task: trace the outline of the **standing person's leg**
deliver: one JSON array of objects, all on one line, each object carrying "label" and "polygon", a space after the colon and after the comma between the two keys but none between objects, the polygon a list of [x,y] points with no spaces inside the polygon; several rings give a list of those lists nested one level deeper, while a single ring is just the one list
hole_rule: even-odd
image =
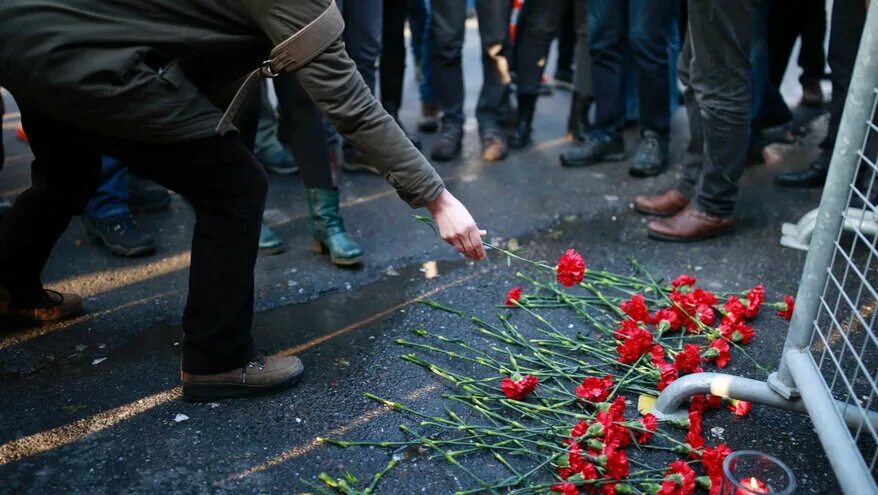
[{"label": "standing person's leg", "polygon": [[275,110],[268,97],[268,81],[265,81],[260,87],[258,99],[260,107],[258,124],[255,135],[254,154],[259,162],[268,170],[279,175],[288,175],[297,172],[295,161],[287,146],[278,139],[278,120]]},{"label": "standing person's leg", "polygon": [[506,100],[509,98],[508,87],[511,81],[508,36],[508,29],[512,3],[508,0],[477,0],[476,5],[480,38],[481,42],[483,82],[478,101],[476,111],[482,148],[482,159],[489,161],[502,160],[507,156],[508,150],[505,136],[500,129]]},{"label": "standing person's leg", "polygon": [[660,240],[691,241],[732,232],[735,224],[734,215],[739,180],[744,168],[749,134],[750,100],[750,43],[752,24],[750,7],[738,0],[714,0],[710,2],[689,2],[689,25],[692,54],[689,83],[697,99],[701,112],[704,140],[704,164],[696,186],[692,202],[687,208],[670,218],[649,223],[649,235]]},{"label": "standing person's leg", "polygon": [[[7,212],[11,204],[8,200],[4,198],[0,198],[0,217]],[[0,171],[2,171],[4,164],[5,158],[5,154],[3,142],[2,138],[0,138]],[[5,106],[3,101],[2,88],[0,88],[0,123],[2,123],[3,117],[5,113]]]},{"label": "standing person's leg", "polygon": [[43,290],[41,274],[52,249],[68,225],[73,215],[80,214],[98,186],[101,175],[101,154],[84,148],[82,142],[71,133],[69,127],[23,108],[22,119],[35,158],[31,166],[31,187],[21,194],[0,222],[0,318],[8,316],[34,321],[56,321],[82,312],[82,301],[78,296]]},{"label": "standing person's leg", "polygon": [[566,8],[559,27],[558,38],[558,53],[556,65],[556,70],[553,78],[555,86],[567,89],[573,89],[575,54],[575,49],[577,41],[577,37],[575,25],[574,8],[575,0],[566,0]]},{"label": "standing person's leg", "polygon": [[625,123],[625,99],[624,66],[628,16],[628,0],[588,0],[588,33],[591,56],[591,71],[594,87],[601,89],[595,92],[595,123],[582,145],[562,154],[560,158],[563,166],[572,167],[582,167],[604,162],[625,160],[625,145],[622,133]]},{"label": "standing person's leg", "polygon": [[662,193],[655,195],[639,195],[635,197],[634,204],[637,211],[644,214],[660,217],[667,217],[675,215],[684,209],[690,202],[695,193],[696,184],[702,170],[704,158],[703,153],[704,149],[703,128],[700,108],[690,83],[690,70],[692,55],[691,44],[688,32],[683,41],[677,65],[679,78],[685,88],[684,94],[690,137],[683,159],[681,179],[676,186]]},{"label": "standing person's leg", "polygon": [[572,0],[574,9],[573,15],[577,40],[576,45],[576,64],[574,82],[574,90],[568,122],[568,133],[574,139],[579,140],[584,138],[583,131],[589,127],[589,118],[588,114],[594,97],[591,68],[591,59],[588,37],[587,0]]},{"label": "standing person's leg", "polygon": [[464,87],[462,63],[462,49],[465,33],[466,9],[466,0],[431,0],[430,31],[432,74],[432,85],[439,107],[442,112],[440,131],[431,150],[431,156],[434,160],[445,161],[453,159],[460,152],[463,133],[464,111]]},{"label": "standing person's leg", "polygon": [[324,145],[322,115],[292,73],[283,73],[275,79],[279,104],[278,108],[282,117],[279,131],[289,138],[292,150],[299,159],[300,172],[306,191],[309,211],[308,226],[314,242],[313,246],[316,251],[329,254],[333,264],[346,265],[358,264],[363,254],[362,248],[347,234],[340,212],[337,162],[329,147]]},{"label": "standing person's leg", "polygon": [[629,173],[637,177],[644,177],[656,175],[664,171],[668,165],[668,148],[670,128],[670,96],[668,72],[669,59],[668,42],[671,25],[673,21],[674,0],[630,0],[629,14],[629,43],[637,71],[640,131],[642,138]]},{"label": "standing person's leg", "polygon": [[439,129],[439,110],[432,87],[432,71],[430,17],[430,0],[407,0],[409,8],[409,27],[412,33],[412,42],[411,47],[420,69],[419,89],[421,104],[421,116],[418,122],[418,129],[422,132],[432,133]]},{"label": "standing person's leg", "polygon": [[832,89],[832,98],[829,106],[830,118],[826,137],[820,144],[821,154],[804,170],[779,174],[774,180],[779,185],[790,187],[821,187],[825,181],[829,166],[855,62],[866,16],[866,8],[864,2],[857,0],[834,0],[832,11],[828,60],[831,71]]},{"label": "standing person's leg", "polygon": [[[381,102],[385,109],[396,121],[399,126],[405,131],[404,127],[399,119],[399,110],[402,104],[403,86],[406,64],[406,52],[404,32],[407,8],[406,4],[408,0],[383,0],[383,7],[382,34],[383,44],[379,66],[379,77]],[[415,146],[420,148],[420,141],[415,137],[406,133]]]},{"label": "standing person's leg", "polygon": [[524,29],[519,31],[516,52],[518,110],[517,121],[514,133],[510,138],[510,147],[521,148],[531,143],[531,132],[536,102],[540,93],[540,83],[551,43],[558,33],[568,8],[568,0],[545,0],[535,7],[525,3],[524,15],[529,18]]},{"label": "standing person's leg", "polygon": [[803,71],[800,80],[803,91],[802,104],[808,106],[821,106],[823,102],[823,95],[820,83],[825,71],[826,59],[824,48],[827,21],[825,0],[804,0],[796,6],[802,11],[801,42],[798,63]]},{"label": "standing person's leg", "polygon": [[134,218],[130,208],[128,167],[116,160],[109,157],[103,157],[101,181],[95,194],[86,206],[82,218],[88,235],[107,248],[111,254],[128,257],[144,256],[155,252],[155,242],[153,236],[141,228]]}]

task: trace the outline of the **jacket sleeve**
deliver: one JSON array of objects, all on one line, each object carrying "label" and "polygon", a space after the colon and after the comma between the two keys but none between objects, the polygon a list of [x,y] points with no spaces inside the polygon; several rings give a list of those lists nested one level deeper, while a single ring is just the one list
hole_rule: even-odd
[{"label": "jacket sleeve", "polygon": [[[361,152],[369,163],[377,168],[397,191],[400,197],[414,208],[422,207],[436,199],[445,188],[442,180],[424,156],[418,151],[392,118],[374,97],[357,70],[355,63],[347,56],[342,40],[336,40],[323,52],[296,72],[297,79],[313,101],[339,132]],[[295,1],[264,1],[265,8],[256,16],[256,21],[275,45],[281,42],[317,16],[330,4],[327,0]]]}]

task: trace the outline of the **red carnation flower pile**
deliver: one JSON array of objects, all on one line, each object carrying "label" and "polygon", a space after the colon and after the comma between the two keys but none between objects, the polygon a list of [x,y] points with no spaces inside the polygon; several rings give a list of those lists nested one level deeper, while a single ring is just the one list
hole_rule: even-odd
[{"label": "red carnation flower pile", "polygon": [[523,400],[535,390],[539,382],[537,377],[531,375],[527,375],[519,380],[514,380],[508,377],[504,378],[501,382],[501,389],[505,396],[510,399],[519,401]]}]

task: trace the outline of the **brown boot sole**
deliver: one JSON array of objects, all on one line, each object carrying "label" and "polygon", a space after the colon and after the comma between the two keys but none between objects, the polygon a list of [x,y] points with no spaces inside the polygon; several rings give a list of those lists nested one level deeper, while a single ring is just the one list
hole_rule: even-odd
[{"label": "brown boot sole", "polygon": [[[343,259],[330,255],[330,259],[333,264],[340,266],[353,266],[361,263],[362,257],[350,258]],[[329,249],[316,239],[312,239],[312,250],[318,254],[328,254],[330,253]]]},{"label": "brown boot sole", "polygon": [[724,235],[730,235],[735,233],[735,226],[717,230],[701,236],[688,238],[670,236],[658,233],[648,229],[648,237],[655,240],[669,242],[675,242],[684,243],[695,242]]},{"label": "brown boot sole", "polygon": [[304,368],[302,371],[289,377],[282,381],[274,384],[263,386],[257,386],[241,384],[211,384],[183,383],[183,399],[189,402],[207,402],[228,399],[256,397],[277,393],[292,387],[299,382],[304,372]]}]

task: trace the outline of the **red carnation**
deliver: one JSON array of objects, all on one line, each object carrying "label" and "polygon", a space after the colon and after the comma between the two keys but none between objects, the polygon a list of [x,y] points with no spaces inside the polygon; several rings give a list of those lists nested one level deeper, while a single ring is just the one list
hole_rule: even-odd
[{"label": "red carnation", "polygon": [[730,347],[727,341],[723,339],[718,339],[711,342],[704,354],[704,361],[709,362],[714,361],[719,368],[724,368],[728,363],[730,359]]},{"label": "red carnation", "polygon": [[716,445],[718,446],[705,448],[702,453],[702,461],[705,471],[713,482],[714,477],[716,476],[721,478],[723,469],[722,466],[724,460],[732,451],[723,443]]},{"label": "red carnation", "polygon": [[691,467],[685,462],[681,460],[676,460],[670,464],[670,468],[665,474],[665,479],[656,495],[693,495],[695,490],[695,474]]},{"label": "red carnation", "polygon": [[648,323],[651,321],[651,315],[645,303],[644,296],[641,294],[635,294],[627,301],[623,301],[620,305],[620,309],[632,319],[639,322]]},{"label": "red carnation", "polygon": [[672,281],[672,287],[676,289],[683,286],[694,286],[697,280],[693,277],[685,274],[682,274]]},{"label": "red carnation", "polygon": [[713,409],[719,409],[722,405],[722,397],[712,394],[708,394],[704,397],[706,397],[707,406]]},{"label": "red carnation", "polygon": [[656,344],[650,347],[650,355],[652,363],[657,367],[667,364],[665,358],[665,351],[663,346]]},{"label": "red carnation", "polygon": [[583,257],[573,249],[568,249],[559,259],[556,269],[557,273],[556,276],[559,283],[564,286],[570,287],[582,281],[584,277],[586,269],[585,263]]},{"label": "red carnation", "polygon": [[695,344],[685,344],[683,351],[678,353],[675,358],[674,366],[679,372],[688,373],[694,373],[701,372],[704,370],[699,366],[701,365],[700,350],[699,346]]},{"label": "red carnation", "polygon": [[505,305],[511,307],[516,307],[521,298],[522,292],[522,287],[516,287],[509,290],[506,297]]},{"label": "red carnation", "polygon": [[637,434],[637,441],[639,444],[643,444],[647,443],[657,429],[658,424],[656,416],[651,413],[647,413],[639,420],[643,427],[643,431],[639,431]]},{"label": "red carnation", "polygon": [[712,293],[700,288],[696,288],[691,292],[692,298],[697,305],[705,304],[711,306],[716,305],[718,301],[717,297]]},{"label": "red carnation", "polygon": [[795,302],[795,298],[791,295],[784,295],[784,304],[782,302],[777,314],[782,317],[788,321],[791,319],[794,310]]},{"label": "red carnation", "polygon": [[753,319],[757,316],[764,301],[764,288],[763,284],[758,284],[749,291],[747,297],[748,304],[744,315],[749,319]]},{"label": "red carnation", "polygon": [[589,424],[584,421],[580,421],[571,429],[570,436],[573,440],[581,437],[587,432]]},{"label": "red carnation", "polygon": [[736,296],[730,296],[723,307],[726,318],[727,318],[733,321],[739,321],[743,320],[745,316],[746,308],[739,298]]},{"label": "red carnation", "polygon": [[[716,317],[715,309],[711,306],[702,304],[696,307],[696,315],[699,321],[704,325],[709,326],[713,326]],[[696,330],[701,330],[698,329],[696,324]]]},{"label": "red carnation", "polygon": [[551,486],[551,491],[554,492],[560,493],[563,495],[580,495],[580,491],[575,484],[567,482],[555,484]]},{"label": "red carnation", "polygon": [[747,401],[733,399],[727,407],[731,411],[737,416],[746,416],[749,412],[751,408],[751,403]]},{"label": "red carnation", "polygon": [[728,318],[724,318],[719,327],[719,331],[724,338],[732,342],[742,344],[748,344],[755,336],[755,330],[741,321],[734,321]]},{"label": "red carnation", "polygon": [[668,330],[666,329],[676,330],[682,327],[683,322],[678,311],[674,308],[664,308],[659,310],[653,315],[652,319],[659,328],[659,333]]},{"label": "red carnation", "polygon": [[527,375],[520,380],[516,381],[508,377],[504,378],[501,382],[501,389],[507,398],[514,400],[523,400],[535,390],[539,381],[537,377],[531,375]]},{"label": "red carnation", "polygon": [[607,375],[602,378],[596,377],[588,377],[584,379],[580,385],[576,387],[575,392],[577,397],[595,403],[602,402],[608,397],[610,389],[614,385],[612,375]]},{"label": "red carnation", "polygon": [[606,454],[606,458],[607,458],[605,466],[607,476],[617,480],[621,480],[627,477],[629,474],[630,467],[627,455],[624,450],[609,450]]},{"label": "red carnation", "polygon": [[685,440],[689,445],[692,450],[698,450],[704,446],[704,440],[702,436],[703,419],[701,411],[690,411],[688,416],[689,422],[689,428]]},{"label": "red carnation", "polygon": [[676,369],[673,365],[669,364],[665,364],[660,367],[660,380],[657,386],[657,390],[662,391],[669,385],[673,382],[678,378],[678,373]]},{"label": "red carnation", "polygon": [[614,335],[616,339],[620,340],[624,340],[637,334],[643,330],[639,323],[633,320],[629,319],[625,319],[620,322],[620,326],[615,330]]},{"label": "red carnation", "polygon": [[644,354],[649,351],[653,343],[653,339],[651,333],[645,329],[639,328],[631,333],[622,343],[617,346],[617,351],[619,355],[618,361],[624,364],[634,364]]}]

